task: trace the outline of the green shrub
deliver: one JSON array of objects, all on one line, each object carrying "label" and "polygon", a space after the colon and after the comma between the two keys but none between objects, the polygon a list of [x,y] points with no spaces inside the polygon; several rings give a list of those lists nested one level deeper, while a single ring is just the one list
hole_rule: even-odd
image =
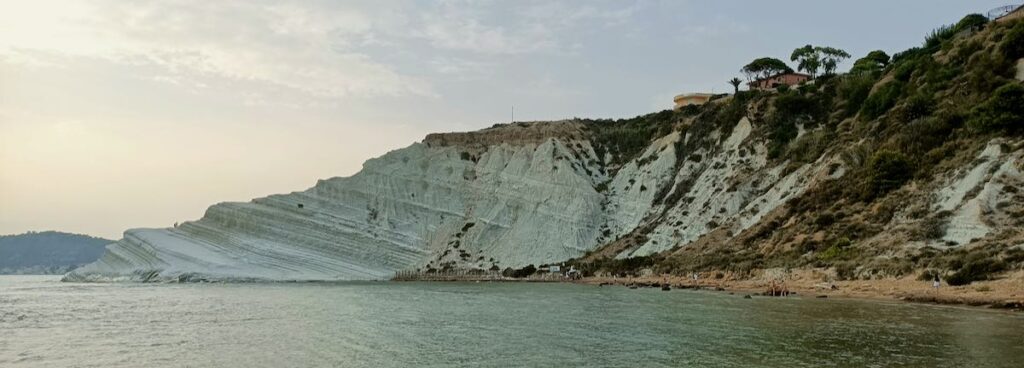
[{"label": "green shrub", "polygon": [[773,115],[768,119],[769,155],[770,159],[781,157],[790,141],[797,137],[799,131],[795,124],[799,121],[813,122],[822,110],[819,101],[812,97],[808,97],[798,93],[783,93],[773,100],[775,110]]},{"label": "green shrub", "polygon": [[843,257],[844,250],[836,245],[832,245],[832,246],[828,248],[824,251],[819,254],[818,258],[823,261],[830,261]]},{"label": "green shrub", "polygon": [[788,144],[792,139],[796,138],[799,132],[795,124],[792,120],[780,120],[776,119],[768,126],[772,129],[769,133],[768,152],[768,157],[774,159],[782,156]]},{"label": "green shrub", "polygon": [[978,29],[990,22],[986,16],[979,14],[975,13],[973,14],[969,14],[960,20],[954,27],[955,33],[970,29]]},{"label": "green shrub", "polygon": [[794,119],[804,115],[814,116],[817,111],[816,101],[809,97],[796,93],[783,93],[773,101],[778,117],[784,119]]},{"label": "green shrub", "polygon": [[868,120],[872,120],[880,116],[888,111],[895,105],[902,93],[904,83],[897,81],[887,83],[871,94],[868,97],[864,102],[860,112],[862,117]]},{"label": "green shrub", "polygon": [[901,121],[907,122],[922,118],[931,114],[934,108],[935,103],[933,99],[927,94],[919,92],[906,100],[906,104],[899,109],[899,113],[897,118]]},{"label": "green shrub", "polygon": [[1018,22],[1006,35],[1003,39],[1000,50],[1005,57],[1011,60],[1015,60],[1024,57],[1024,22]]},{"label": "green shrub", "polygon": [[817,216],[814,222],[819,228],[823,228],[832,225],[837,220],[834,214],[829,212],[825,212]]},{"label": "green shrub", "polygon": [[643,151],[656,136],[660,136],[670,133],[678,119],[677,113],[671,110],[665,110],[660,112],[639,116],[629,119],[612,120],[608,119],[596,120],[587,120],[588,129],[592,132],[596,143],[595,150],[599,157],[603,157],[606,152],[612,154],[611,165],[620,165],[634,158],[638,154]]},{"label": "green shrub", "polygon": [[947,219],[943,216],[933,216],[921,221],[920,226],[916,235],[919,239],[926,240],[935,240],[939,239],[944,235],[945,235],[948,224]]},{"label": "green shrub", "polygon": [[701,109],[699,105],[687,105],[683,107],[679,110],[679,111],[682,116],[694,116],[698,114],[701,110]]},{"label": "green shrub", "polygon": [[883,195],[902,186],[907,181],[912,178],[912,168],[907,158],[901,154],[896,152],[883,150],[875,153],[870,160],[868,164],[868,185],[864,194],[867,199],[872,199]]},{"label": "green shrub", "polygon": [[844,116],[851,116],[861,109],[863,103],[867,98],[872,88],[876,81],[876,77],[869,74],[861,75],[848,75],[843,77],[837,88],[837,92],[840,98],[846,101]]},{"label": "green shrub", "polygon": [[982,254],[972,254],[962,267],[951,275],[946,278],[947,283],[954,286],[971,284],[971,282],[990,279],[991,274],[999,272],[1005,269],[1005,264],[998,260],[986,257]]},{"label": "green shrub", "polygon": [[1010,83],[997,89],[990,98],[980,105],[972,109],[968,123],[973,130],[980,133],[987,133],[1001,130],[1010,133],[1019,133],[1024,132],[1024,86],[1014,83]]},{"label": "green shrub", "polygon": [[945,41],[950,39],[958,32],[953,25],[944,25],[932,30],[926,37],[923,48],[931,52],[937,51]]},{"label": "green shrub", "polygon": [[507,277],[520,278],[524,278],[534,274],[537,270],[534,265],[531,264],[519,269],[515,269],[507,268],[502,272],[503,276]]},{"label": "green shrub", "polygon": [[931,281],[933,280],[940,275],[937,271],[931,270],[930,269],[924,271],[920,274],[919,275],[917,279],[919,281]]},{"label": "green shrub", "polygon": [[907,62],[928,54],[926,51],[919,47],[914,47],[894,54],[891,59],[891,64],[898,64]]},{"label": "green shrub", "polygon": [[806,163],[813,162],[819,158],[833,143],[834,137],[830,135],[824,130],[816,130],[805,134],[795,141],[790,144],[785,156],[790,159],[795,163]]}]

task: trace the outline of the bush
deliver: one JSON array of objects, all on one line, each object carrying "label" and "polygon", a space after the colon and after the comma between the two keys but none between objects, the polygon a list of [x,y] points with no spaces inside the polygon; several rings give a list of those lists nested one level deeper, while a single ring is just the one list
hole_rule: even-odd
[{"label": "bush", "polygon": [[954,27],[955,33],[970,29],[978,29],[990,22],[986,16],[979,14],[975,13],[973,14],[969,14],[960,20]]},{"label": "bush", "polygon": [[919,47],[914,47],[894,54],[891,59],[891,64],[897,64],[912,60],[929,53]]},{"label": "bush", "polygon": [[813,116],[817,111],[815,102],[812,98],[806,97],[798,93],[783,93],[773,101],[776,111],[780,118],[787,119],[791,119],[799,117],[802,115],[809,115]]},{"label": "bush", "polygon": [[817,256],[819,259],[826,262],[835,260],[845,258],[849,255],[849,248],[852,244],[851,239],[844,237],[842,237],[835,240],[831,246]]},{"label": "bush", "polygon": [[989,99],[980,105],[972,109],[968,123],[973,130],[980,133],[987,133],[1000,130],[1012,133],[1019,133],[1024,132],[1024,86],[1015,83],[1011,83],[998,88]]},{"label": "bush", "polygon": [[846,101],[844,116],[851,116],[861,109],[863,103],[867,98],[876,80],[873,75],[866,74],[864,75],[848,75],[844,77],[837,87],[837,92],[840,98]]},{"label": "bush", "polygon": [[868,199],[872,199],[883,195],[902,186],[907,181],[912,178],[912,171],[911,166],[906,157],[899,153],[891,151],[879,151],[874,154],[868,164],[868,186],[864,196]]},{"label": "bush", "polygon": [[768,124],[770,130],[768,134],[770,139],[769,146],[769,158],[780,158],[788,143],[798,135],[798,130],[796,126],[796,121],[813,121],[815,117],[821,111],[819,101],[813,98],[804,96],[798,93],[782,93],[773,102],[775,110]]},{"label": "bush", "polygon": [[903,83],[898,81],[892,81],[882,86],[876,91],[868,96],[863,105],[860,112],[862,117],[868,120],[872,120],[880,116],[888,111],[895,105],[903,90]]},{"label": "bush", "polygon": [[519,278],[523,278],[527,277],[536,273],[536,269],[534,265],[531,264],[519,269],[506,268],[502,273],[503,276],[508,277]]},{"label": "bush", "polygon": [[954,286],[971,284],[971,282],[990,279],[991,274],[999,272],[1005,268],[1005,264],[1001,261],[986,257],[981,254],[972,254],[968,261],[964,263],[962,267],[951,275],[946,278],[947,283]]},{"label": "bush", "polygon": [[939,277],[939,273],[937,271],[931,270],[925,270],[918,276],[917,280],[920,281],[931,281],[938,277]]},{"label": "bush", "polygon": [[599,157],[603,157],[606,152],[612,154],[611,165],[620,165],[632,159],[647,147],[653,138],[670,133],[674,124],[679,118],[673,110],[665,110],[660,112],[635,117],[630,119],[608,120],[590,120],[586,122],[596,144],[595,150]]},{"label": "bush", "polygon": [[787,145],[790,141],[798,136],[799,131],[795,124],[792,120],[784,120],[774,119],[770,126],[771,130],[769,134],[770,141],[768,143],[768,156],[773,159],[781,157],[784,152]]},{"label": "bush", "polygon": [[[936,240],[941,238],[945,235],[948,224],[948,222],[944,216],[933,216],[921,221],[920,226],[916,235],[919,239],[926,240]],[[945,211],[941,213],[949,213]]]},{"label": "bush", "polygon": [[918,93],[907,99],[906,104],[899,110],[899,119],[902,121],[911,121],[930,115],[932,112],[935,104],[932,98],[928,95],[924,93]]},{"label": "bush", "polygon": [[1000,50],[1005,57],[1011,60],[1015,60],[1024,57],[1024,22],[1018,22],[1006,35],[1003,39]]},{"label": "bush", "polygon": [[923,48],[931,52],[937,51],[945,41],[950,39],[958,32],[953,25],[944,25],[932,30],[926,37]]}]

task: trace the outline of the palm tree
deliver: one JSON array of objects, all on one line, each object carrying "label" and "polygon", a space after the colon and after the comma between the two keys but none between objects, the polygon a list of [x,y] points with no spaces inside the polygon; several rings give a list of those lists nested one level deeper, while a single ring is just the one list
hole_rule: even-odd
[{"label": "palm tree", "polygon": [[742,82],[742,80],[736,77],[733,78],[728,81],[729,85],[730,83],[734,88],[734,94],[739,92],[739,87]]}]

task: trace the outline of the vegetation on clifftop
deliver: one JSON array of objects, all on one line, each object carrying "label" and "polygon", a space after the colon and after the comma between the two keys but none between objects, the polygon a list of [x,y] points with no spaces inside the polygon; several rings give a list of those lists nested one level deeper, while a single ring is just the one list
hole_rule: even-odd
[{"label": "vegetation on clifftop", "polygon": [[[992,137],[1018,138],[1024,134],[1024,86],[1014,78],[1014,63],[1024,55],[1024,22],[991,23],[984,17],[972,13],[953,25],[940,27],[928,35],[922,45],[891,56],[877,49],[858,59],[849,73],[832,75],[828,69],[812,83],[770,92],[738,92],[732,97],[677,112],[668,111],[620,121],[590,121],[598,146],[611,155],[614,166],[635,158],[652,140],[677,130],[722,129],[724,138],[740,118],[749,116],[767,145],[769,160],[794,167],[815,161],[827,153],[839,155],[850,168],[841,178],[820,184],[786,204],[781,212],[725,242],[702,242],[652,256],[619,260],[594,254],[569,262],[586,271],[628,275],[647,269],[663,273],[685,274],[693,271],[724,270],[743,273],[757,268],[833,267],[841,278],[895,276],[926,269],[940,273],[952,283],[969,283],[1009,269],[1021,269],[1024,251],[991,240],[967,247],[925,247],[913,250],[895,244],[916,240],[935,241],[943,232],[949,214],[918,205],[923,201],[917,187],[928,183],[939,174],[967,165]],[[791,60],[800,62],[799,69],[816,74],[826,54],[842,57],[841,50],[807,45],[794,51]],[[752,78],[790,69],[778,59],[760,58],[743,68]],[[867,242],[891,225],[898,212],[916,227],[894,233],[889,245]],[[645,241],[641,230],[635,241]]]}]

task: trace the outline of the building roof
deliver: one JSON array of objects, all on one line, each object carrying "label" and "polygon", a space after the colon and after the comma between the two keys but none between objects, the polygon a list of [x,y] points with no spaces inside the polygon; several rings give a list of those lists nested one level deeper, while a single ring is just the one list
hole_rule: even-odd
[{"label": "building roof", "polygon": [[755,81],[754,82],[772,79],[782,76],[787,75],[795,75],[809,78],[812,77],[808,74],[790,71],[791,72],[783,72],[768,76],[769,77],[755,79]]},{"label": "building roof", "polygon": [[713,96],[713,94],[709,93],[686,93],[675,96],[672,101],[677,101],[685,98],[694,97],[704,97],[709,98]]}]

